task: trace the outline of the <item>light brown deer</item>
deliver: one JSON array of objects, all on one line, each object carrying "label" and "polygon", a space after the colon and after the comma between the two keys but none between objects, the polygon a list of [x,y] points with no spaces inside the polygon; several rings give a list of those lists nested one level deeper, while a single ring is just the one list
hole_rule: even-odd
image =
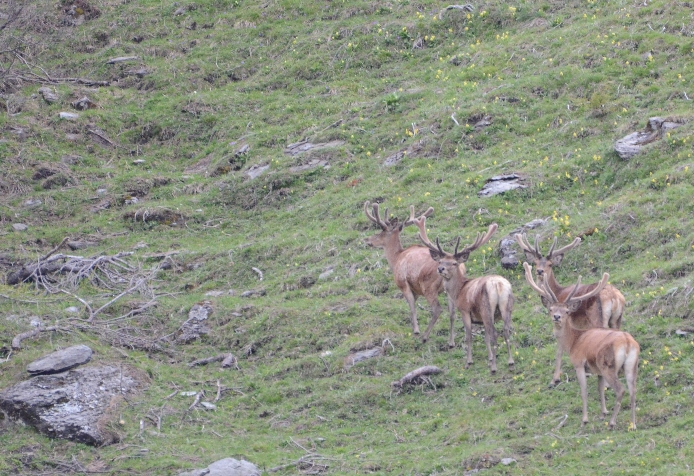
[{"label": "light brown deer", "polygon": [[[618,374],[623,369],[630,397],[631,411],[631,429],[636,429],[636,382],[640,348],[638,343],[629,333],[617,330],[602,328],[578,328],[575,322],[578,310],[581,306],[581,302],[599,294],[606,286],[609,275],[605,272],[601,281],[588,290],[580,286],[581,277],[568,295],[558,298],[549,285],[548,276],[544,275],[540,287],[535,283],[532,276],[532,267],[524,262],[526,279],[532,288],[548,301],[549,314],[554,324],[554,334],[568,352],[580,386],[583,408],[582,426],[588,422],[586,368],[598,375],[598,386],[601,403],[601,411],[603,416],[608,414],[605,403],[605,381],[616,392],[615,404],[609,424],[610,428],[614,427],[624,393],[624,388],[619,379]],[[581,290],[581,294],[577,295],[577,290]]]},{"label": "light brown deer", "polygon": [[478,233],[475,242],[459,251],[460,237],[458,239],[453,253],[444,252],[437,238],[435,247],[426,235],[425,220],[416,221],[421,241],[429,248],[431,256],[438,264],[438,273],[443,277],[445,290],[448,296],[448,304],[450,315],[450,328],[449,347],[454,347],[454,325],[456,310],[460,311],[463,319],[466,334],[467,356],[466,368],[472,364],[472,323],[484,325],[486,342],[491,373],[496,373],[496,353],[497,337],[495,323],[499,319],[503,320],[503,333],[509,353],[508,366],[514,366],[510,342],[511,326],[511,317],[514,301],[511,285],[504,277],[493,275],[470,279],[466,275],[465,263],[471,252],[485,244],[497,230],[497,224],[490,225],[485,235]]},{"label": "light brown deer", "polygon": [[[400,239],[400,234],[404,227],[414,223],[419,220],[423,220],[433,212],[432,206],[423,214],[419,218],[415,218],[414,206],[410,206],[410,218],[399,224],[397,219],[389,220],[387,208],[384,218],[380,219],[379,204],[373,204],[373,214],[369,213],[370,202],[366,201],[364,205],[364,210],[367,217],[381,228],[381,232],[366,239],[365,243],[370,246],[384,249],[386,258],[390,268],[393,273],[396,284],[401,291],[410,308],[410,318],[414,334],[419,334],[420,330],[418,325],[416,309],[416,301],[419,296],[424,296],[431,308],[432,317],[429,329],[431,328],[438,318],[442,310],[438,297],[443,290],[442,278],[437,272],[437,264],[431,257],[427,248],[420,245],[415,245],[403,249]],[[429,330],[423,338],[425,342],[429,335]]]},{"label": "light brown deer", "polygon": [[[576,326],[581,328],[600,327],[620,329],[625,304],[625,299],[621,292],[613,286],[608,284],[595,296],[586,299],[581,302],[574,317]],[[565,253],[579,245],[581,241],[577,236],[571,244],[555,250],[557,241],[556,236],[547,255],[543,256],[539,248],[539,235],[535,239],[534,247],[530,246],[526,235],[516,234],[515,238],[524,252],[527,259],[536,265],[536,273],[540,281],[546,275],[548,285],[554,294],[561,299],[577,288],[575,285],[565,287],[560,285],[554,276],[553,267],[558,266],[562,261]],[[550,387],[560,382],[562,356],[564,350],[559,342],[555,360],[555,369]],[[577,292],[584,295],[595,284],[582,286]],[[543,304],[547,307],[544,297]]]}]

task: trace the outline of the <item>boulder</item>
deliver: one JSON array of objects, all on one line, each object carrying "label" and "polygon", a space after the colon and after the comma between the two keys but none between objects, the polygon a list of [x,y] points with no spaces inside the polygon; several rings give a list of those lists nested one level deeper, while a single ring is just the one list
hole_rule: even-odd
[{"label": "boulder", "polygon": [[179,476],[260,476],[261,472],[256,465],[245,460],[237,460],[233,458],[225,458],[211,464],[206,468],[184,472],[179,474]]},{"label": "boulder", "polygon": [[93,352],[91,348],[85,345],[76,345],[49,354],[31,363],[27,367],[27,372],[31,375],[42,375],[53,374],[63,372],[89,362]]},{"label": "boulder", "polygon": [[527,185],[523,184],[524,179],[522,176],[515,173],[512,174],[500,175],[489,178],[483,187],[478,193],[478,197],[487,197],[503,193],[520,188],[527,188]]},{"label": "boulder", "polygon": [[653,117],[648,120],[647,125],[643,131],[634,132],[620,139],[615,142],[614,148],[620,158],[627,160],[639,153],[642,147],[661,138],[668,131],[682,125],[684,121],[677,119]]},{"label": "boulder", "polygon": [[119,367],[104,365],[77,368],[58,374],[37,376],[0,391],[0,408],[11,419],[21,421],[49,437],[69,440],[95,446],[110,444],[119,440],[118,435],[109,429],[109,423],[116,413],[120,402],[126,397],[132,396],[142,385],[144,378],[135,371],[127,367]]}]

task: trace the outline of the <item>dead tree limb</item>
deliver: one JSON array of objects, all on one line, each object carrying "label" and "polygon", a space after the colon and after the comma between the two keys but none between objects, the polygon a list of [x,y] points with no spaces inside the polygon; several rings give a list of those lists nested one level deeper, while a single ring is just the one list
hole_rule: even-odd
[{"label": "dead tree limb", "polygon": [[410,383],[417,384],[422,382],[428,376],[438,374],[442,370],[435,366],[424,366],[410,372],[404,376],[399,380],[392,382],[391,386],[398,388],[402,388],[405,384]]},{"label": "dead tree limb", "polygon": [[67,331],[57,326],[43,327],[39,326],[29,331],[19,334],[12,339],[11,346],[13,350],[21,350],[21,345],[22,341],[28,338],[34,337],[43,332]]},{"label": "dead tree limb", "polygon": [[229,354],[219,354],[219,355],[196,360],[188,364],[188,367],[193,367],[197,366],[206,365],[213,362],[216,362],[224,360]]},{"label": "dead tree limb", "polygon": [[227,354],[223,361],[222,360],[221,368],[228,368],[233,366],[238,370],[240,370],[237,358],[232,354]]}]

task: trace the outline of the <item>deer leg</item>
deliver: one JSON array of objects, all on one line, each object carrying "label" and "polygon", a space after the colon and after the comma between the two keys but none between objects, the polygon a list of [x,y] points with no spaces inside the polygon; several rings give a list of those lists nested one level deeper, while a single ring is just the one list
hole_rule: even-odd
[{"label": "deer leg", "polygon": [[631,422],[632,424],[631,429],[636,430],[636,381],[638,366],[638,362],[636,362],[632,365],[625,365],[625,374],[628,390],[630,395],[631,415]]},{"label": "deer leg", "polygon": [[461,311],[465,330],[465,337],[467,349],[467,355],[466,368],[469,368],[473,364],[472,355],[472,324],[470,314],[467,312],[462,312]]},{"label": "deer leg", "polygon": [[430,334],[442,311],[440,303],[438,299],[438,294],[432,299],[428,299],[431,308],[432,316],[431,320],[422,338],[422,341],[425,342],[429,339]]},{"label": "deer leg", "polygon": [[496,363],[496,333],[494,325],[493,320],[489,318],[484,319],[485,336],[485,342],[487,347],[488,353],[488,357],[490,368],[491,373],[495,374],[497,370]]},{"label": "deer leg", "polygon": [[615,375],[608,378],[608,381],[615,392],[615,404],[612,416],[609,423],[609,427],[613,429],[616,423],[616,418],[621,406],[621,401],[623,397],[625,389],[619,380],[616,371]]},{"label": "deer leg", "polygon": [[510,315],[508,316],[504,316],[504,326],[503,331],[509,355],[508,365],[510,367],[514,366],[514,360],[512,355],[512,351],[510,342],[511,330],[511,324]]},{"label": "deer leg", "polygon": [[603,419],[608,413],[606,408],[605,399],[605,380],[602,375],[598,375],[598,385],[599,393],[601,404],[601,412]]},{"label": "deer leg", "polygon": [[557,342],[557,347],[555,359],[555,370],[553,375],[552,380],[549,386],[551,388],[555,386],[561,382],[561,369],[563,350],[562,346],[559,340]]},{"label": "deer leg", "polygon": [[415,304],[416,298],[409,287],[402,290],[404,296],[410,308],[410,316],[412,328],[415,335],[421,334],[419,328],[416,315],[416,306]]},{"label": "deer leg", "polygon": [[449,332],[449,340],[448,344],[449,348],[455,348],[455,331],[454,327],[456,314],[456,308],[454,300],[451,298],[448,299],[449,317],[450,321]]},{"label": "deer leg", "polygon": [[582,427],[588,422],[587,405],[587,385],[585,368],[585,364],[581,362],[581,364],[575,367],[578,382],[579,382],[582,400]]}]

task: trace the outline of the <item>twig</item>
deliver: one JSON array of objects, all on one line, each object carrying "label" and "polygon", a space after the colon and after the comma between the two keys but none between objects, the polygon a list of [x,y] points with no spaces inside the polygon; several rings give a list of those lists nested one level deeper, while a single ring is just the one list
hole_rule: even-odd
[{"label": "twig", "polygon": [[568,418],[568,414],[565,414],[561,422],[555,427],[553,431],[556,431],[562,428],[567,420]]},{"label": "twig", "polygon": [[262,281],[263,279],[263,272],[259,269],[255,267],[250,268],[259,275],[259,281]]},{"label": "twig", "polygon": [[61,292],[65,294],[67,294],[73,297],[83,304],[87,309],[89,312],[90,318],[93,314],[93,311],[91,307],[86,301],[74,294],[60,288],[59,292]]},{"label": "twig", "polygon": [[89,319],[90,323],[96,315],[122,297],[139,288],[144,283],[144,279],[140,279],[136,285],[123,292],[114,298],[110,301],[99,308],[90,315]]},{"label": "twig", "polygon": [[60,243],[47,254],[43,257],[38,260],[40,261],[44,261],[64,246],[64,245],[69,239],[69,237],[65,237]]},{"label": "twig", "polygon": [[202,390],[197,393],[193,403],[190,405],[187,411],[191,411],[192,409],[198,405],[201,399],[204,395],[204,391]]},{"label": "twig", "polygon": [[454,112],[451,116],[451,118],[456,125],[459,126],[460,126],[459,122],[457,121],[455,117],[455,113]]},{"label": "twig", "polygon": [[218,402],[221,398],[221,394],[222,388],[219,380],[218,379],[216,383],[217,385],[217,391],[215,399],[213,400],[213,404],[214,403]]}]

